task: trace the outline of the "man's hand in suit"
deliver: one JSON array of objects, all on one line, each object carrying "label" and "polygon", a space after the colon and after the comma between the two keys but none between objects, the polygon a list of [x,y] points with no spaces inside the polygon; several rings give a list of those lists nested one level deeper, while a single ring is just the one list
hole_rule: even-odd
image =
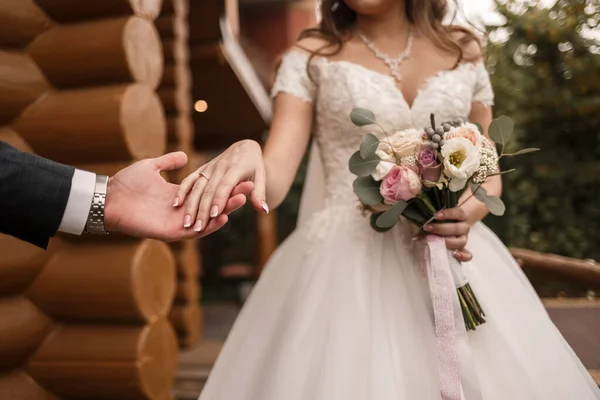
[{"label": "man's hand in suit", "polygon": [[128,235],[169,241],[206,236],[220,229],[229,220],[227,215],[243,206],[246,201],[246,196],[253,191],[254,185],[250,182],[243,182],[236,187],[228,201],[224,213],[211,220],[206,229],[199,233],[190,228],[184,228],[181,222],[184,218],[185,208],[175,207],[172,203],[179,186],[168,182],[160,175],[160,171],[170,171],[183,167],[187,162],[187,156],[182,152],[175,152],[157,158],[142,160],[120,171],[114,176],[109,179],[105,207],[105,227],[110,232],[120,232]]}]

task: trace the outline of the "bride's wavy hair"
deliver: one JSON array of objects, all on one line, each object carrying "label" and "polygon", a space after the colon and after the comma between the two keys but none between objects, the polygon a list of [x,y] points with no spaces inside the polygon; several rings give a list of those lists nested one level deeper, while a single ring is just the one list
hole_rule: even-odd
[{"label": "bride's wavy hair", "polygon": [[[453,1],[457,13],[461,8],[455,0],[404,0],[406,15],[418,33],[427,37],[440,49],[456,55],[457,59],[455,67],[463,60],[472,61],[464,58],[463,46],[475,40],[481,49],[481,41],[472,31],[464,27],[451,24],[446,26],[444,22],[449,10],[448,1]],[[315,51],[306,50],[311,53],[309,62],[316,56],[332,56],[339,53],[348,37],[357,19],[357,13],[353,10],[342,0],[322,0],[321,9],[322,20],[320,24],[316,27],[303,30],[299,35],[298,40],[306,38],[319,38],[327,42],[324,46]],[[455,39],[453,35],[460,36],[459,40]]]}]

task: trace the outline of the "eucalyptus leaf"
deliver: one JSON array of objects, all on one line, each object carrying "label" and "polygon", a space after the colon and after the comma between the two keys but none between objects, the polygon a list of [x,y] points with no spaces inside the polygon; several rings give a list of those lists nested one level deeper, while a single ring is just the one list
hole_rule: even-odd
[{"label": "eucalyptus leaf", "polygon": [[355,180],[353,184],[353,190],[360,200],[362,202],[367,205],[371,206],[380,204],[383,202],[383,198],[380,192],[380,184],[374,180],[370,175],[366,177],[360,177]]},{"label": "eucalyptus leaf", "polygon": [[403,212],[403,216],[416,225],[421,226],[422,226],[427,222],[428,218],[426,218],[413,207],[415,206],[411,206],[412,202]]},{"label": "eucalyptus leaf", "polygon": [[352,173],[360,177],[365,177],[371,175],[381,160],[375,153],[366,158],[361,157],[360,150],[352,155],[349,162],[349,168]]},{"label": "eucalyptus leaf", "polygon": [[376,155],[375,154],[380,142],[378,138],[374,135],[368,132],[363,138],[360,148],[360,154],[363,159],[365,159],[372,155]]},{"label": "eucalyptus leaf", "polygon": [[514,123],[512,119],[506,116],[500,116],[492,121],[489,127],[488,132],[491,139],[495,142],[500,144],[505,145],[514,131]]},{"label": "eucalyptus leaf", "polygon": [[375,116],[373,112],[367,109],[361,108],[354,108],[351,113],[350,117],[353,123],[358,126],[363,126],[376,124]]},{"label": "eucalyptus leaf", "polygon": [[400,201],[395,204],[377,218],[376,223],[377,226],[382,229],[387,229],[392,227],[398,222],[404,211],[408,205],[408,203],[404,201]]},{"label": "eucalyptus leaf", "polygon": [[506,207],[504,203],[499,197],[495,196],[488,196],[485,202],[484,202],[490,213],[496,216],[503,216],[506,210]]},{"label": "eucalyptus leaf", "polygon": [[374,230],[378,232],[383,233],[391,229],[393,227],[385,228],[380,228],[377,224],[376,222],[377,220],[383,213],[372,213],[370,217],[370,222],[371,226]]},{"label": "eucalyptus leaf", "polygon": [[505,212],[506,208],[502,200],[498,197],[494,196],[490,196],[485,189],[479,185],[478,190],[474,191],[474,195],[477,199],[485,204],[491,214],[498,216],[502,216]]},{"label": "eucalyptus leaf", "polygon": [[478,129],[481,134],[484,135],[484,131],[482,125],[476,122],[473,122],[474,125],[477,126]]},{"label": "eucalyptus leaf", "polygon": [[514,156],[526,154],[536,152],[541,150],[538,148],[525,148],[527,149],[523,149],[511,154],[505,154],[505,156]]}]

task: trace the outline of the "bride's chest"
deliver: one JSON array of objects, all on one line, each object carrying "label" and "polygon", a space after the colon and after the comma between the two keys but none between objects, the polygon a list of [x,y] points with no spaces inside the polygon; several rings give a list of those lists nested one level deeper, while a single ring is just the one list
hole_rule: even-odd
[{"label": "bride's chest", "polygon": [[422,128],[429,126],[430,114],[434,113],[438,121],[449,120],[457,117],[466,118],[470,111],[476,82],[472,64],[463,64],[451,71],[445,71],[427,79],[420,85],[412,104],[408,104],[393,78],[353,63],[342,61],[325,61],[318,65],[318,90],[316,107],[319,130],[324,134],[343,135],[347,140],[356,133],[364,131],[355,127],[349,118],[351,110],[357,107],[369,109],[375,114],[377,122],[386,130],[393,131],[411,128]]}]

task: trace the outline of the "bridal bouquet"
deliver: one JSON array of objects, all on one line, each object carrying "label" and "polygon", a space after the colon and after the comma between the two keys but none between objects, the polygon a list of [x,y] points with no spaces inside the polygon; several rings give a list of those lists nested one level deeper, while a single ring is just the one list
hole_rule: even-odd
[{"label": "bridal bouquet", "polygon": [[[364,135],[359,151],[353,154],[349,162],[350,171],[357,176],[353,188],[365,211],[371,213],[371,224],[374,229],[381,232],[391,229],[403,217],[421,228],[435,220],[435,214],[444,209],[458,207],[473,196],[484,203],[493,215],[502,215],[506,209],[500,198],[488,195],[482,184],[490,177],[513,171],[498,172],[497,166],[499,158],[532,152],[539,149],[525,149],[509,155],[504,152],[505,146],[514,129],[513,120],[504,116],[493,120],[487,131],[493,142],[483,135],[480,126],[458,119],[436,125],[435,116],[431,114],[431,126],[420,129],[409,129],[389,134],[377,124],[374,113],[366,109],[356,108],[351,113],[352,122],[358,126],[378,126],[386,137],[381,140],[371,133]],[[464,321],[468,331],[485,322],[485,314],[462,271],[460,263],[447,253],[448,262],[457,291]],[[459,203],[461,197],[469,188],[471,193],[467,199]],[[496,143],[501,146],[501,154],[497,152]]]}]

